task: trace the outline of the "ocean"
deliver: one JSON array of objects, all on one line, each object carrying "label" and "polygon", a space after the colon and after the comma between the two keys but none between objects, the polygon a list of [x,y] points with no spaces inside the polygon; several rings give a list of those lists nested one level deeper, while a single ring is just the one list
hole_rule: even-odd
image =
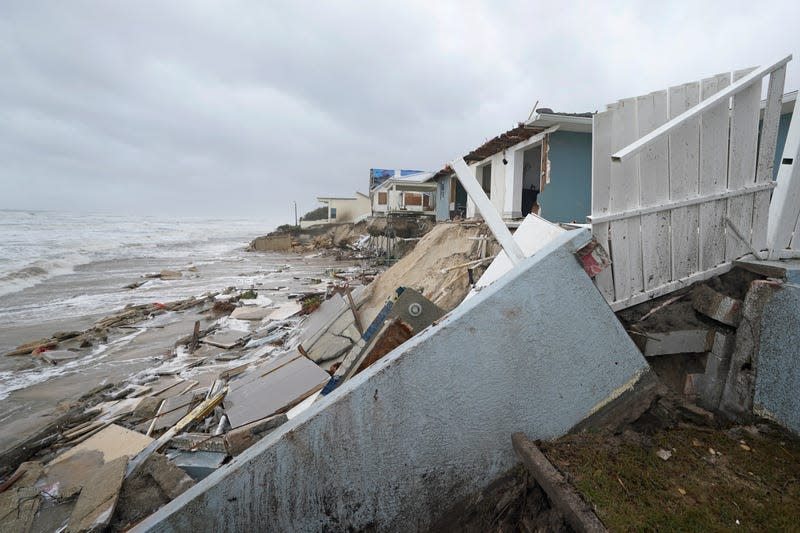
[{"label": "ocean", "polygon": [[[100,319],[133,304],[167,302],[224,290],[257,288],[261,305],[286,303],[293,292],[306,291],[328,275],[331,268],[359,270],[359,263],[318,256],[244,251],[249,241],[272,230],[266,222],[249,219],[242,220],[163,217],[141,217],[35,211],[0,210],[0,450],[5,450],[38,429],[78,396],[100,385],[118,383],[144,383],[166,367],[184,364],[187,354],[173,348],[177,339],[190,333],[197,318],[204,328],[216,323],[223,330],[251,331],[251,323],[199,313],[199,309],[161,314],[145,320],[134,328],[114,330],[107,338],[85,349],[78,358],[53,366],[36,356],[4,356],[8,351],[21,344],[49,337],[56,332],[89,329]],[[201,366],[179,372],[184,379],[206,379],[242,360],[225,362],[207,361]],[[146,277],[166,269],[181,271],[183,276],[173,281]],[[135,282],[144,282],[136,289],[125,288]]]},{"label": "ocean", "polygon": [[[104,315],[129,303],[175,300],[246,281],[234,278],[240,273],[236,267],[252,257],[244,249],[250,240],[271,230],[265,223],[254,220],[188,219],[77,214],[53,212],[0,210],[0,354],[20,339],[12,333],[50,322],[82,322],[82,319]],[[191,275],[174,282],[151,280],[137,290],[127,290],[124,286],[139,280],[142,275],[158,272],[163,269],[184,270],[191,266],[205,270],[205,274]]]}]

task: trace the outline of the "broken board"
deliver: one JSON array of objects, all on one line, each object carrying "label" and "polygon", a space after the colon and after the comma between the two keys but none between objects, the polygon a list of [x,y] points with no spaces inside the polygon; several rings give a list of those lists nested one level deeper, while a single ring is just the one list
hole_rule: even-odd
[{"label": "broken board", "polygon": [[230,383],[230,390],[224,401],[225,410],[231,425],[235,428],[289,409],[323,387],[330,377],[326,372],[307,358],[297,353],[290,352],[266,365],[258,367],[249,373]]},{"label": "broken board", "polygon": [[246,307],[238,307],[230,314],[230,318],[234,319],[245,320],[258,321],[262,320],[273,313],[274,310],[262,307],[255,307],[250,306]]},{"label": "broken board", "polygon": [[273,310],[266,318],[270,320],[284,320],[293,316],[300,312],[302,310],[302,306],[299,302],[291,301],[281,305],[276,309]]}]

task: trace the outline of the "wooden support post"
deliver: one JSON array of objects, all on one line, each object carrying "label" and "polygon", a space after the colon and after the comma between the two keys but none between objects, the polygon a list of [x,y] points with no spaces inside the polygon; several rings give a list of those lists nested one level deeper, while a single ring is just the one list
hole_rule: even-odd
[{"label": "wooden support post", "polygon": [[581,498],[568,482],[549,461],[533,442],[522,433],[513,433],[512,438],[512,444],[515,451],[533,477],[547,494],[552,504],[562,512],[569,525],[577,532],[607,532],[606,528],[594,512]]},{"label": "wooden support post", "polygon": [[515,265],[525,259],[525,255],[511,234],[501,217],[488,198],[476,179],[474,174],[463,159],[459,158],[451,162],[451,167],[464,188],[474,203],[489,228],[511,261]]},{"label": "wooden support post", "polygon": [[200,322],[199,320],[195,322],[193,332],[189,346],[189,354],[193,354],[197,348],[199,343],[200,333]]},{"label": "wooden support post", "polygon": [[348,287],[345,292],[350,308],[354,318],[354,322],[358,331],[360,335],[364,335],[364,329],[358,311],[351,293],[351,289]]}]

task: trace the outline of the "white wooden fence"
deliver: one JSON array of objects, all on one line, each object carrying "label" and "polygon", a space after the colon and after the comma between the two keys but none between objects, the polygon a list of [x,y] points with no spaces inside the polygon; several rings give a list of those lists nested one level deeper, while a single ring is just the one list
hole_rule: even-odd
[{"label": "white wooden fence", "polygon": [[[770,206],[773,161],[788,57],[768,67],[723,74],[634,98],[623,99],[593,117],[592,227],[595,237],[610,253],[613,266],[594,278],[598,287],[614,310],[622,309],[730,269],[734,259],[767,249],[767,222]],[[762,79],[768,78],[767,102],[760,131],[759,126]]]}]

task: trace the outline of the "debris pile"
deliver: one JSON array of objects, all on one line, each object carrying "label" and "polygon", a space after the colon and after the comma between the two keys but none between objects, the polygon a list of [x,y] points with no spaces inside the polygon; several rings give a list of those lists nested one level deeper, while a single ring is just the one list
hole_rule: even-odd
[{"label": "debris pile", "polygon": [[273,243],[280,238],[282,244],[287,238],[290,245],[285,248],[300,254],[317,254],[335,258],[339,260],[352,259],[393,260],[399,259],[413,249],[418,240],[434,227],[433,220],[423,217],[374,217],[355,223],[338,224],[317,226],[302,230],[294,226],[285,227],[266,236],[255,239],[247,249],[254,251],[269,251],[277,249],[267,246],[265,239],[271,239]]},{"label": "debris pile", "polygon": [[691,397],[706,409],[727,411],[729,416],[736,418],[752,412],[753,358],[757,335],[752,326],[759,324],[762,306],[755,303],[779,289],[780,283],[742,268],[736,268],[726,274],[617,313],[632,338],[664,383],[677,393]]},{"label": "debris pile", "polygon": [[[470,287],[462,264],[488,252],[487,239],[469,239],[486,232],[477,225],[447,224],[428,234],[415,252],[378,277],[380,281],[365,287],[379,273],[375,268],[330,269],[327,280],[307,279],[305,291],[286,294],[287,300],[278,304],[268,297],[270,287],[228,291],[170,303],[129,306],[85,331],[60,333],[20,347],[11,353],[48,357],[56,364],[68,355],[81,356],[79,347],[117,328],[137,328],[141,322],[174,311],[197,307],[205,325],[198,319],[190,333],[177,340],[170,355],[154,358],[155,366],[140,372],[123,382],[101,386],[66,406],[62,416],[4,455],[0,463],[7,489],[2,495],[3,509],[14,509],[16,527],[39,529],[66,527],[65,531],[122,530],[130,527],[232,459],[286,422],[417,334],[457,304]],[[410,284],[446,302],[441,308]],[[464,278],[463,286],[454,287],[453,278]]]},{"label": "debris pile", "polygon": [[129,305],[120,311],[97,322],[94,326],[83,331],[56,332],[52,336],[21,345],[4,355],[9,356],[25,356],[29,355],[38,356],[54,365],[59,361],[80,356],[79,350],[90,347],[99,342],[107,342],[110,329],[132,327],[146,319],[155,317],[171,312],[179,312],[213,302],[218,293],[212,293],[199,298],[193,297],[167,303],[154,303],[134,305]]}]

